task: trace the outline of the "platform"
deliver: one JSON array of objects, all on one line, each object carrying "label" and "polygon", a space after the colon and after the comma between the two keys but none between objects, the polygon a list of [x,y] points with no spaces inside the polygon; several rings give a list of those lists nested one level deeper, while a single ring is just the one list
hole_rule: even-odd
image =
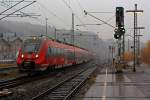
[{"label": "platform", "polygon": [[111,68],[107,68],[109,67],[102,69],[101,75],[100,73],[96,78],[95,82],[89,89],[82,98],[82,100],[150,100],[150,71],[148,74],[147,72],[147,68],[143,67],[141,67],[137,68],[137,72],[135,72],[135,73],[129,70],[125,70],[125,72],[121,74],[115,74],[113,71],[113,74]]}]

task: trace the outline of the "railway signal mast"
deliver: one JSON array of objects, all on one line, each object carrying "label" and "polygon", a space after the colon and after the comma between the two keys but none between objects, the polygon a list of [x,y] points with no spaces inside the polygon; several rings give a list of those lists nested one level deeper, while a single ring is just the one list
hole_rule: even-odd
[{"label": "railway signal mast", "polygon": [[139,31],[137,30],[144,29],[144,27],[138,27],[137,18],[138,15],[136,14],[141,13],[145,12],[142,10],[138,10],[137,8],[137,4],[135,4],[135,10],[128,10],[125,12],[130,12],[134,13],[134,47],[133,45],[134,49],[134,59],[133,68],[133,72],[136,72],[136,68],[134,67],[138,64],[136,63],[139,63],[139,55],[140,57],[139,53],[140,49],[139,51],[140,47],[139,46],[140,42],[138,41],[140,41],[140,37],[138,37],[142,35],[139,34],[139,36],[137,32]]},{"label": "railway signal mast", "polygon": [[[122,59],[123,57],[121,57],[121,47],[124,49],[125,45],[124,44],[124,36],[125,32],[124,23],[124,8],[122,7],[116,7],[116,27],[114,31],[115,31],[114,38],[118,40],[118,55],[117,60],[118,66],[120,67],[122,67],[120,66],[119,65],[121,65],[121,61],[123,61],[123,59]],[[117,67],[118,68],[117,71],[117,72],[121,72],[122,71],[121,68],[119,68]],[[123,35],[123,43],[121,43],[121,38]],[[124,51],[123,53],[122,55],[124,55]],[[123,51],[125,50],[122,50]]]}]

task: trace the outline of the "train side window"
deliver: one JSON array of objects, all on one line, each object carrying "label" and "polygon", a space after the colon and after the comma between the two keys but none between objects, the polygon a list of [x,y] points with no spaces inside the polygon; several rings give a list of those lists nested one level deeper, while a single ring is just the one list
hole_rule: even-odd
[{"label": "train side window", "polygon": [[61,48],[61,53],[62,57],[64,54],[64,50],[65,49]]},{"label": "train side window", "polygon": [[49,57],[52,53],[51,47],[50,46],[48,51],[49,53]]},{"label": "train side window", "polygon": [[49,46],[46,53],[46,57],[49,57]]},{"label": "train side window", "polygon": [[55,52],[56,52],[54,47],[51,47],[52,51],[52,55],[55,56]]},{"label": "train side window", "polygon": [[57,48],[55,46],[53,49],[54,54],[53,52],[54,56],[57,56]]},{"label": "train side window", "polygon": [[57,49],[57,55],[61,54],[60,53],[60,49],[58,47]]}]

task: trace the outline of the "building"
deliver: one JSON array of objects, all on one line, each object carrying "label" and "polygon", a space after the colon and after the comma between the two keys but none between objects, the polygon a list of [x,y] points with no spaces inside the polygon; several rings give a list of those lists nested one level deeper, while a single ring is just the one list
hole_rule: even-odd
[{"label": "building", "polygon": [[0,37],[0,60],[9,59],[15,59],[16,58],[16,54],[19,47],[20,48],[23,42],[23,40],[19,37],[12,37],[10,38],[6,37],[8,38],[4,37]]}]

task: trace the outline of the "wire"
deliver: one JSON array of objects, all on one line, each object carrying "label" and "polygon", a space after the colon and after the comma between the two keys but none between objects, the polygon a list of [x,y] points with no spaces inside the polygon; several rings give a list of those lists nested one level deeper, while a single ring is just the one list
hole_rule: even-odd
[{"label": "wire", "polygon": [[[44,11],[38,3],[39,9],[39,11],[40,9],[43,14],[45,19],[46,17],[45,9]],[[55,27],[55,26],[51,21],[51,25]],[[43,22],[42,18],[41,20],[40,18],[41,22]],[[48,21],[49,21],[49,20],[48,19]]]},{"label": "wire", "polygon": [[5,16],[1,18],[0,19],[1,20],[15,13],[16,12],[20,11],[20,10],[25,8],[36,2],[37,1],[34,1],[29,4],[23,7],[22,7],[19,9]]},{"label": "wire", "polygon": [[46,7],[42,4],[39,2],[37,2],[38,4],[48,12],[48,15],[50,12],[51,15],[55,17],[67,26],[67,27],[71,25],[69,25],[63,20],[63,19],[58,16],[53,12]]},{"label": "wire", "polygon": [[86,10],[84,8],[79,1],[80,0],[76,0],[77,4],[78,2],[79,7],[81,10],[82,11]]},{"label": "wire", "polygon": [[[64,4],[68,7],[68,10],[69,8],[72,14],[73,12],[75,16],[78,21],[82,24],[84,24],[84,22],[80,19],[79,15],[78,17],[77,15],[73,10],[71,6],[64,0],[62,0]],[[84,27],[88,30],[86,27],[86,26]]]},{"label": "wire", "polygon": [[95,16],[91,14],[84,10],[85,15],[88,15],[98,20],[111,27],[115,29],[115,27],[107,22],[99,18],[98,18]]},{"label": "wire", "polygon": [[[21,11],[17,11],[25,15],[28,15],[28,17],[32,18],[36,18],[38,17],[33,17],[28,14]],[[11,5],[6,4],[8,3],[2,2],[1,3],[5,4],[0,6],[6,7],[9,7]],[[16,10],[18,9],[14,8],[12,9]]]},{"label": "wire", "polygon": [[115,19],[115,15],[113,15],[113,16],[109,18],[106,22],[108,22],[112,20],[114,17]]},{"label": "wire", "polygon": [[62,0],[65,5],[69,8],[71,12],[75,14],[73,10],[69,4],[64,0]]},{"label": "wire", "polygon": [[0,13],[1,16],[4,12],[5,12],[16,6],[24,1],[25,0],[23,0],[17,3],[5,10]]}]

